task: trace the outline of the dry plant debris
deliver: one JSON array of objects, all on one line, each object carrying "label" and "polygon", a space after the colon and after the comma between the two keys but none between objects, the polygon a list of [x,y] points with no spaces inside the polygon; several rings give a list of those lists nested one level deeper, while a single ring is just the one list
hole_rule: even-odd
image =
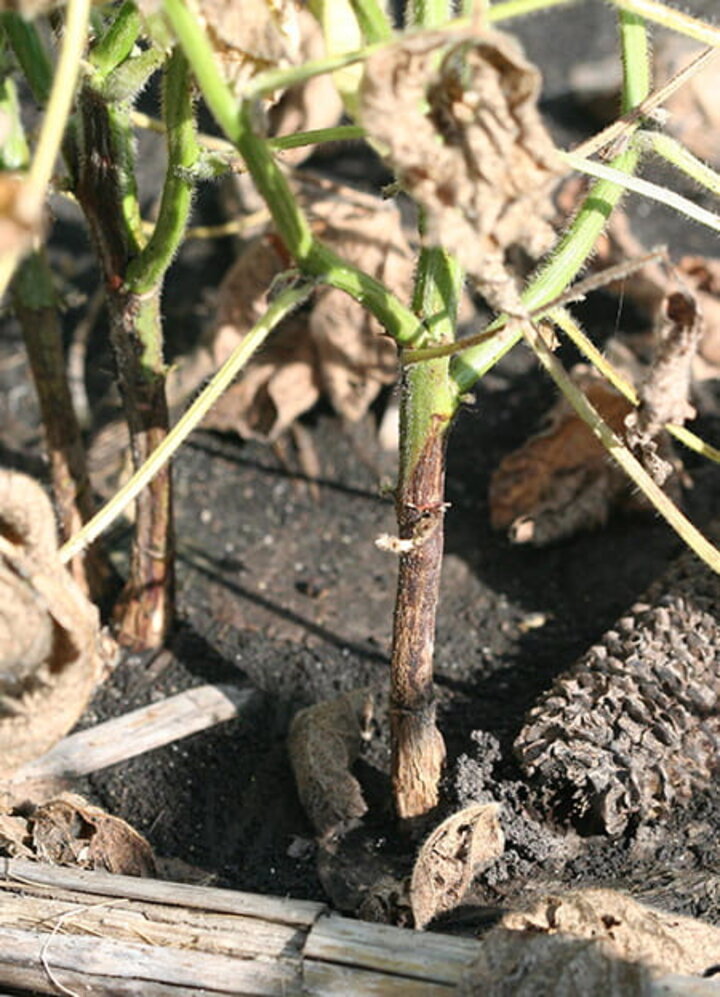
[{"label": "dry plant debris", "polygon": [[89,803],[78,794],[63,793],[35,807],[23,805],[0,816],[0,853],[10,857],[33,858],[56,865],[72,865],[82,868],[102,870],[118,874],[140,876],[153,876],[155,872],[154,856],[148,842],[126,822]]},{"label": "dry plant debris", "polygon": [[288,737],[288,749],[300,800],[323,845],[331,845],[333,840],[355,825],[368,809],[359,783],[349,770],[359,755],[363,741],[367,736],[373,708],[373,698],[369,689],[361,689],[303,709],[296,714],[291,724]]},{"label": "dry plant debris", "polygon": [[[492,475],[489,496],[492,527],[507,530],[512,542],[542,545],[604,525],[613,509],[633,510],[651,508],[642,495],[638,495],[624,473],[607,455],[606,449],[563,397],[546,414],[544,427],[517,450],[506,456]],[[639,377],[640,364],[619,341],[612,344],[615,365],[639,382],[638,392],[640,403],[637,410],[592,368],[581,363],[570,372],[573,379],[612,430],[622,438],[653,477],[677,502],[685,472],[664,426],[670,423],[681,425],[696,414],[689,402],[693,366],[702,334],[701,315],[694,296],[680,291],[669,294],[665,300],[665,318],[659,330],[652,360]]]},{"label": "dry plant debris", "polygon": [[520,306],[518,292],[504,266],[504,253],[519,242],[530,255],[539,256],[553,243],[553,231],[547,220],[553,215],[548,193],[557,168],[555,149],[536,109],[541,77],[511,36],[489,30],[476,34],[465,32],[419,32],[383,49],[367,60],[361,91],[361,119],[371,138],[377,143],[402,186],[426,212],[428,243],[438,244],[455,254],[493,307],[517,313]]},{"label": "dry plant debris", "polygon": [[452,909],[460,903],[475,875],[487,868],[504,852],[504,838],[499,819],[499,805],[492,803],[471,805],[445,819],[428,837],[421,847],[414,866],[410,886],[410,900],[416,929],[422,929],[438,914]]},{"label": "dry plant debris", "polygon": [[251,77],[266,69],[286,67],[297,63],[300,55],[300,29],[298,21],[298,8],[293,0],[244,0],[241,5],[232,0],[196,0],[193,4],[205,25],[208,36],[228,82],[236,94],[241,95]]},{"label": "dry plant debris", "polygon": [[75,724],[114,652],[114,644],[101,632],[98,611],[87,599],[58,558],[54,516],[51,505],[41,486],[23,474],[0,470],[0,774],[5,776],[50,748]]},{"label": "dry plant debris", "polygon": [[720,682],[720,634],[715,617],[720,600],[720,579],[689,552],[680,556],[667,572],[568,672],[561,676],[532,709],[514,747],[525,773],[538,783],[542,798],[560,820],[568,819],[580,828],[618,835],[631,823],[660,817],[710,783],[718,766]]},{"label": "dry plant debris", "polygon": [[[572,535],[582,529],[591,529],[604,525],[613,506],[635,507],[638,503],[626,476],[609,458],[605,449],[571,407],[568,401],[562,396],[546,415],[544,428],[530,438],[517,450],[505,457],[492,475],[489,495],[491,523],[495,529],[507,530],[512,542],[543,545]],[[578,365],[572,372],[573,379],[612,429],[621,433],[632,406],[613,388],[586,365]]]},{"label": "dry plant debris", "polygon": [[649,371],[639,388],[640,405],[625,420],[627,443],[658,484],[663,485],[675,470],[674,465],[659,453],[658,439],[665,424],[683,425],[686,420],[694,417],[695,411],[688,401],[690,392],[692,367],[702,332],[702,320],[694,298],[687,293],[675,292],[668,296],[666,304],[667,319],[660,332],[658,346]]},{"label": "dry plant debris", "polygon": [[[328,287],[316,291],[310,311],[289,317],[246,368],[237,384],[226,392],[204,422],[206,426],[264,440],[273,440],[324,395],[343,418],[355,422],[363,416],[383,385],[393,383],[397,375],[397,352],[394,344],[364,308],[342,292]],[[414,257],[403,234],[398,210],[376,198],[345,189],[339,191],[306,187],[304,199],[315,227],[326,243],[344,258],[376,277],[404,300],[409,299]],[[178,375],[183,384],[180,393],[185,394],[188,383],[197,382],[197,369],[220,366],[265,311],[272,282],[290,266],[275,238],[266,236],[251,241],[224,279],[219,295],[216,331],[208,354],[198,354]]]},{"label": "dry plant debris", "polygon": [[[282,136],[334,126],[340,120],[342,113],[342,101],[330,74],[320,74],[284,91],[278,102],[269,113],[270,130],[273,136]],[[300,34],[299,45],[299,64],[319,59],[326,55],[324,39],[319,24],[307,10],[299,9],[297,13]],[[316,146],[310,145],[281,151],[279,156],[283,162],[295,165],[311,155]]]},{"label": "dry plant debris", "polygon": [[483,940],[481,954],[466,975],[457,992],[464,997],[546,997],[549,993],[556,997],[604,997],[609,994],[631,997],[647,992],[650,979],[667,974],[702,974],[720,960],[720,929],[691,918],[657,911],[613,890],[589,889],[544,897],[528,911],[510,912]]}]

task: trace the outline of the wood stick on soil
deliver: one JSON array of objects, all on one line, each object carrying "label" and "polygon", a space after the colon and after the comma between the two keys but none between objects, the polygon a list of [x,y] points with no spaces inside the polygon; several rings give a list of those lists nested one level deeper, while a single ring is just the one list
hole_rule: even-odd
[{"label": "wood stick on soil", "polygon": [[257,689],[230,685],[203,685],[180,693],[66,737],[46,753],[21,767],[12,776],[10,787],[32,780],[56,779],[69,781],[181,739],[189,735],[243,715],[247,716],[260,708],[262,697]]}]

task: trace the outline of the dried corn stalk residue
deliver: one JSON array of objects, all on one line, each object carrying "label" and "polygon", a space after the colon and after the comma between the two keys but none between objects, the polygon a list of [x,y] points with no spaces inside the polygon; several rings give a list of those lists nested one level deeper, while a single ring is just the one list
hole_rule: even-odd
[{"label": "dried corn stalk residue", "polygon": [[505,272],[504,250],[519,243],[532,255],[539,255],[550,247],[554,235],[547,220],[553,215],[547,192],[557,166],[554,147],[536,109],[541,77],[510,36],[490,30],[479,34],[422,31],[384,48],[367,60],[361,91],[361,118],[371,138],[379,144],[403,188],[427,211],[427,240],[454,252],[494,308],[518,311],[518,290]]}]

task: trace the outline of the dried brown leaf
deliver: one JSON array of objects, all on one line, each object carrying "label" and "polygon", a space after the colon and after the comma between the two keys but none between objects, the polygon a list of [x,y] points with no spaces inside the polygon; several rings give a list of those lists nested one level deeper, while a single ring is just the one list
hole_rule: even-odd
[{"label": "dried brown leaf", "polygon": [[[492,476],[490,488],[490,514],[494,529],[507,529],[513,542],[541,545],[571,535],[579,530],[597,527],[605,522],[613,505],[631,502],[631,490],[623,473],[607,456],[605,449],[563,397],[555,404],[546,417],[546,427],[515,451],[504,458]],[[615,432],[621,432],[632,406],[608,384],[596,377],[588,367],[581,365],[573,370],[573,378]]]},{"label": "dried brown leaf", "polygon": [[38,859],[55,864],[68,864],[90,869],[99,869],[118,874],[140,876],[153,876],[155,872],[153,852],[145,838],[124,821],[89,803],[77,794],[65,793],[37,807],[31,817],[33,845]]},{"label": "dried brown leaf", "polygon": [[0,814],[0,854],[5,857],[33,858],[34,854],[30,846],[31,838],[26,817],[8,814]]},{"label": "dried brown leaf", "polygon": [[300,35],[297,15],[299,10],[293,0],[244,0],[241,4],[233,0],[195,0],[196,7],[206,26],[208,36],[228,82],[237,94],[241,94],[249,79],[263,70],[297,64],[299,55]]},{"label": "dried brown leaf", "polygon": [[558,168],[554,147],[536,109],[541,77],[511,37],[491,29],[481,33],[419,32],[381,50],[367,60],[361,91],[361,116],[369,135],[379,143],[404,189],[427,211],[427,240],[453,251],[494,308],[520,310],[518,291],[505,270],[504,252],[518,242],[532,255],[539,255],[551,246],[553,234],[547,220],[553,212],[548,199],[548,185]]},{"label": "dried brown leaf", "polygon": [[10,774],[16,767],[49,749],[79,718],[115,646],[100,632],[98,611],[86,598],[58,558],[54,516],[50,502],[41,487],[31,479],[17,472],[0,471],[0,724],[0,774]]},{"label": "dried brown leaf", "polygon": [[[394,381],[398,370],[395,344],[383,334],[380,325],[356,302],[333,288],[320,288],[314,295],[311,311],[291,316],[272,336],[205,421],[205,426],[237,431],[241,436],[272,440],[325,395],[341,415],[352,422],[360,419],[383,386]],[[313,187],[302,192],[310,215],[325,242],[346,259],[375,276],[403,299],[409,297],[414,259],[402,231],[399,212],[378,199],[355,192]],[[268,292],[274,278],[289,267],[274,237],[259,237],[251,242],[224,279],[218,299],[217,331],[206,353],[213,367],[222,363],[266,310]],[[187,377],[186,370],[207,370],[196,358],[180,366],[172,393],[173,402],[187,389],[194,376]]]},{"label": "dried brown leaf", "polygon": [[639,389],[640,405],[625,418],[626,436],[628,445],[658,484],[663,485],[675,470],[673,463],[661,455],[662,431],[666,424],[684,425],[685,421],[694,417],[695,411],[689,401],[692,367],[702,333],[703,323],[695,299],[686,292],[675,292],[668,296],[666,303],[667,318],[659,334],[659,341],[651,366]]},{"label": "dried brown leaf", "polygon": [[352,826],[367,810],[360,785],[349,769],[359,754],[372,709],[372,696],[368,689],[361,689],[299,711],[293,719],[288,736],[288,749],[299,796],[308,817],[322,841],[326,844]]},{"label": "dried brown leaf", "polygon": [[505,842],[499,819],[499,805],[492,803],[471,805],[445,819],[429,836],[422,845],[414,866],[410,888],[410,900],[416,928],[421,929],[438,914],[456,907],[461,901],[475,875],[492,864],[502,855]]}]

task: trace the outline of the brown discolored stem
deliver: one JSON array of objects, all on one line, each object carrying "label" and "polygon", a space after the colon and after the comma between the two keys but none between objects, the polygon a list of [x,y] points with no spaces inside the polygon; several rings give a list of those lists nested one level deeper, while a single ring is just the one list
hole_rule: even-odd
[{"label": "brown discolored stem", "polygon": [[[446,438],[449,419],[447,414],[437,411],[429,413],[422,442],[411,462],[402,461],[396,504],[399,536],[405,550],[400,554],[398,584],[394,618],[391,672],[391,724],[393,788],[397,812],[402,819],[423,815],[437,804],[439,782],[446,753],[443,739],[435,724],[436,711],[433,684],[433,661],[436,616],[443,550],[444,491]],[[428,378],[430,365],[423,365],[423,369],[406,370],[404,375],[401,438],[413,437],[407,428],[407,417],[416,416],[414,391],[420,387],[417,382]]]},{"label": "brown discolored stem", "polygon": [[[167,434],[169,423],[165,392],[165,366],[162,354],[162,332],[159,303],[161,279],[144,294],[131,293],[125,285],[128,268],[141,251],[132,215],[126,205],[133,200],[129,127],[123,117],[125,110],[108,104],[101,96],[85,86],[79,101],[82,123],[82,147],[75,190],[87,218],[103,269],[110,320],[110,337],[116,363],[117,375],[130,435],[133,464],[137,469]],[[120,642],[137,649],[157,647],[164,637],[172,621],[174,605],[173,547],[170,472],[167,468],[159,474],[138,499],[129,578],[115,611]]]},{"label": "brown discolored stem", "polygon": [[[153,479],[138,499],[128,581],[114,612],[119,643],[136,649],[156,647],[162,643],[174,616],[174,541],[170,466],[166,465]],[[160,355],[151,366],[143,361],[143,343],[154,336],[159,346],[162,339],[158,288],[154,293],[144,296],[120,292],[109,295],[111,322],[110,336],[116,362],[117,376],[129,429],[133,466],[138,469],[168,434],[169,420],[165,389],[165,368]]]},{"label": "brown discolored stem", "polygon": [[[80,430],[73,406],[66,371],[56,297],[50,270],[43,250],[28,255],[20,266],[13,282],[13,306],[21,326],[43,421],[53,490],[63,542],[69,539],[95,512]],[[114,572],[100,544],[96,542],[85,555],[74,558],[70,566],[74,579],[97,602],[104,602],[113,584]]]}]

